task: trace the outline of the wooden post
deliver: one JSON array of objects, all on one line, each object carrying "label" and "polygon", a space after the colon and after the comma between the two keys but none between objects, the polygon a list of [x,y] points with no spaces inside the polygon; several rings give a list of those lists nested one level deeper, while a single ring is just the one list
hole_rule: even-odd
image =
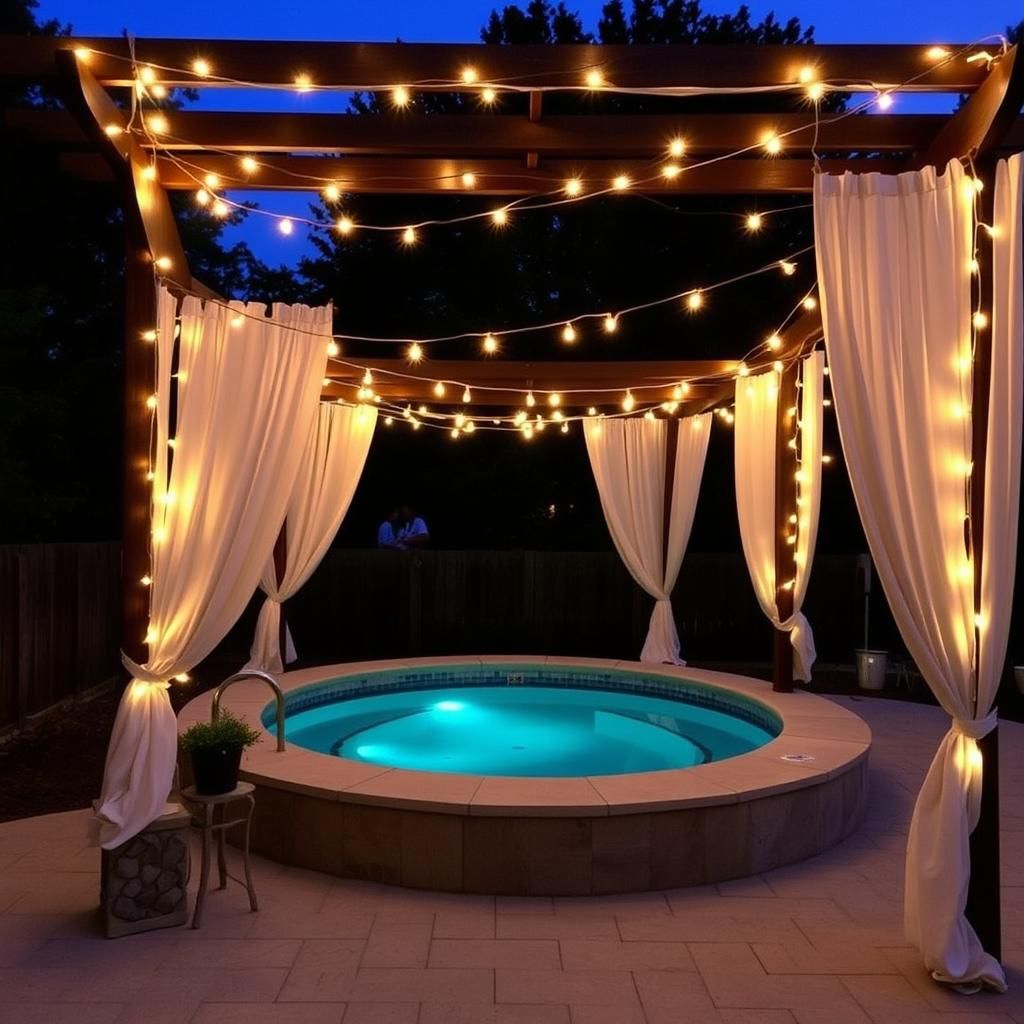
[{"label": "wooden post", "polygon": [[[282,584],[285,576],[287,563],[287,518],[282,524],[273,552],[276,580],[279,588]],[[282,665],[286,667],[287,663],[287,626],[285,609],[283,600],[280,604],[279,645]]]},{"label": "wooden post", "polygon": [[[794,530],[789,518],[796,513],[797,490],[795,476],[798,466],[795,449],[789,447],[789,441],[796,430],[795,417],[790,415],[790,409],[797,405],[797,377],[799,361],[795,358],[787,365],[778,382],[776,434],[775,487],[775,556],[776,602],[779,619],[783,622],[793,614],[793,590],[783,585],[792,578],[795,571],[794,547],[786,541]],[[777,692],[793,692],[793,653],[790,633],[775,629],[774,634],[773,689]]]},{"label": "wooden post", "polygon": [[[966,913],[985,950],[997,959],[1001,959],[1001,937],[998,728],[979,741],[983,767],[981,803],[979,821],[970,838],[971,870]],[[991,376],[992,338],[990,325],[975,331],[971,413],[972,419],[972,450],[970,542],[975,569],[975,607],[980,608],[985,484],[987,470],[987,433]],[[991,242],[982,233],[978,240],[978,271],[972,283],[972,309],[981,309],[991,317],[994,286]],[[981,221],[991,224],[994,215],[995,159],[987,159],[974,168],[984,187],[979,197]]]}]

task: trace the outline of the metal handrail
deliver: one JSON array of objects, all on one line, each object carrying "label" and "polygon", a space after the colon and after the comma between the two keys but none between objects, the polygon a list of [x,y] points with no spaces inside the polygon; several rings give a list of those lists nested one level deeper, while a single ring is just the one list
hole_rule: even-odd
[{"label": "metal handrail", "polygon": [[251,678],[261,679],[271,687],[274,693],[276,709],[277,739],[277,752],[285,752],[285,704],[283,692],[275,677],[268,672],[257,669],[245,669],[228,677],[216,689],[213,696],[211,717],[214,722],[218,719],[220,711],[220,704],[223,693],[230,685],[242,679]]}]

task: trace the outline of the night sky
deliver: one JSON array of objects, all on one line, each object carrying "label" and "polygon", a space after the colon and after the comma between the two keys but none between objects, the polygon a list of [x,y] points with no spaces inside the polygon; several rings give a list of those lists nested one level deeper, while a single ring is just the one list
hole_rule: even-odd
[{"label": "night sky", "polygon": [[[279,0],[179,0],[173,4],[143,3],[138,0],[41,0],[38,18],[56,17],[82,35],[120,35],[125,29],[139,36],[203,38],[328,39],[347,41],[479,41],[479,32],[493,7],[505,6],[492,0],[441,0],[437,4],[416,0],[373,2],[366,0],[337,0],[333,3],[282,4]],[[950,0],[857,0],[849,4],[828,0],[778,0],[767,3],[749,3],[755,23],[772,10],[782,20],[796,15],[805,26],[813,24],[817,43],[860,42],[898,43],[972,42],[1004,30],[1024,15],[1019,0],[987,0],[983,3],[961,3]],[[207,104],[218,109],[344,110],[347,97],[336,95],[302,96],[289,93],[260,93],[211,90]],[[286,243],[264,218],[254,218],[227,233],[245,239],[258,256],[272,263],[293,265],[312,250],[299,231]],[[281,213],[308,216],[308,194],[245,192],[237,196]],[[954,97],[902,98],[897,109],[921,111],[950,109]],[[581,14],[586,30],[595,29],[604,0],[568,0],[567,6]],[[703,7],[714,14],[736,10],[740,0],[706,0]]]}]

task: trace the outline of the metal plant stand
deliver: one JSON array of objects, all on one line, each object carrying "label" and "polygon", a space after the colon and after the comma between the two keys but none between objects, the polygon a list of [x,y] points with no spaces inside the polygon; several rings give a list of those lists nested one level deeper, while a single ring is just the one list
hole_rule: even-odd
[{"label": "metal plant stand", "polygon": [[[252,913],[259,909],[250,871],[249,845],[251,821],[255,806],[254,785],[240,781],[234,789],[224,794],[208,795],[197,793],[194,787],[188,787],[182,793],[182,798],[192,807],[192,824],[201,831],[202,841],[201,868],[199,884],[191,926],[194,930],[199,927],[209,880],[211,847],[213,838],[216,833],[219,880],[219,889],[225,889],[229,878],[247,889]],[[227,870],[225,852],[225,835],[228,829],[244,824],[244,842],[242,848],[244,880],[231,875]],[[227,819],[228,803],[244,802],[246,806],[242,816]]]}]

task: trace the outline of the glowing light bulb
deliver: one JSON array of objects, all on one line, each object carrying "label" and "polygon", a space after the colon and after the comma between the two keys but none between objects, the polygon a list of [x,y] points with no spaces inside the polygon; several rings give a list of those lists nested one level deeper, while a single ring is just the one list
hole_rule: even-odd
[{"label": "glowing light bulb", "polygon": [[153,394],[148,396],[145,404],[148,409],[153,410],[157,408],[158,402],[157,396]]},{"label": "glowing light bulb", "polygon": [[480,96],[482,102],[486,105],[491,105],[495,103],[497,98],[496,92],[493,88],[487,87],[482,90]]},{"label": "glowing light bulb", "polygon": [[327,343],[326,349],[327,353],[330,358],[337,357],[340,352],[340,347],[337,342],[333,340]]},{"label": "glowing light bulb", "polygon": [[157,170],[151,163],[141,169],[141,175],[144,180],[152,181],[156,179],[157,175]]},{"label": "glowing light bulb", "polygon": [[393,425],[394,419],[390,416],[386,416],[384,419],[384,424],[389,427]]},{"label": "glowing light bulb", "polygon": [[600,89],[604,84],[604,78],[601,72],[597,69],[592,69],[587,72],[585,80],[588,89],[595,90]]},{"label": "glowing light bulb", "polygon": [[648,421],[654,421],[656,418],[652,410],[647,410],[644,415],[644,419]]},{"label": "glowing light bulb", "polygon": [[681,138],[678,137],[671,140],[668,149],[669,155],[674,158],[680,158],[684,156],[686,151],[686,146],[685,141]]},{"label": "glowing light bulb", "polygon": [[220,218],[224,218],[228,216],[230,212],[230,208],[227,203],[220,199],[216,199],[211,208],[211,211],[214,216]]},{"label": "glowing light bulb", "polygon": [[681,401],[689,392],[690,388],[688,382],[681,382],[673,388],[672,397],[675,402]]},{"label": "glowing light bulb", "polygon": [[485,353],[491,355],[496,353],[499,347],[497,338],[493,334],[487,333],[482,340],[482,348]]},{"label": "glowing light bulb", "polygon": [[704,303],[703,294],[699,289],[688,294],[686,301],[687,307],[692,313],[698,311],[703,307]]},{"label": "glowing light bulb", "polygon": [[473,188],[476,184],[477,181],[475,173],[469,171],[462,173],[461,180],[465,188]]},{"label": "glowing light bulb", "polygon": [[979,273],[980,268],[980,264],[976,258],[973,258],[968,261],[967,268],[969,273],[974,274]]},{"label": "glowing light bulb", "polygon": [[371,371],[368,367],[364,373],[362,377],[362,384],[367,387],[373,384],[374,379]]},{"label": "glowing light bulb", "polygon": [[588,416],[595,416],[597,413],[597,409],[593,406],[589,406],[587,412]]},{"label": "glowing light bulb", "polygon": [[984,312],[979,310],[974,313],[972,317],[972,323],[975,328],[979,330],[985,329],[988,325],[989,321],[988,316]]},{"label": "glowing light bulb", "polygon": [[140,68],[138,72],[138,77],[144,84],[148,85],[152,83],[156,80],[156,73],[153,67],[146,65]]},{"label": "glowing light bulb", "polygon": [[779,265],[783,272],[787,276],[792,276],[796,273],[797,267],[795,263],[787,260],[780,260]]},{"label": "glowing light bulb", "polygon": [[140,579],[140,583],[145,586],[150,586],[152,583],[152,579],[150,575],[146,574]]},{"label": "glowing light bulb", "polygon": [[73,50],[76,59],[83,63],[88,63],[91,58],[91,52],[88,48],[82,47],[77,47]]},{"label": "glowing light bulb", "polygon": [[825,94],[826,90],[826,86],[820,82],[811,82],[807,87],[805,91],[808,98],[814,103],[819,102]]},{"label": "glowing light bulb", "polygon": [[[331,385],[332,381],[330,377],[326,376],[322,378],[322,387],[327,387]],[[364,397],[360,393],[359,397]]]},{"label": "glowing light bulb", "polygon": [[465,387],[462,396],[462,403],[469,403],[472,398],[470,390],[468,387]]},{"label": "glowing light bulb", "polygon": [[662,176],[668,180],[674,180],[681,172],[682,168],[676,164],[670,163],[664,165],[661,170]]},{"label": "glowing light bulb", "polygon": [[341,197],[341,193],[339,187],[333,183],[328,183],[322,190],[322,195],[325,200],[334,203],[339,201]]},{"label": "glowing light bulb", "polygon": [[491,218],[493,223],[497,226],[503,226],[507,224],[508,220],[508,211],[504,208],[497,208],[491,212]]},{"label": "glowing light bulb", "polygon": [[626,394],[622,400],[621,405],[624,411],[629,412],[633,410],[635,406],[635,399],[631,392],[627,390]]},{"label": "glowing light bulb", "polygon": [[401,239],[402,243],[407,246],[411,246],[415,244],[417,240],[417,234],[415,228],[409,226],[402,231]]},{"label": "glowing light bulb", "polygon": [[104,131],[107,136],[113,138],[119,136],[123,133],[123,128],[115,123],[111,123],[105,126]]},{"label": "glowing light bulb", "polygon": [[603,323],[605,332],[611,334],[616,332],[618,325],[617,318],[611,314],[606,314]]},{"label": "glowing light bulb", "polygon": [[567,434],[569,431],[569,426],[568,422],[563,422],[560,428],[562,434]]},{"label": "glowing light bulb", "polygon": [[281,218],[278,223],[278,229],[281,234],[287,236],[292,235],[294,227],[292,220],[289,218]]},{"label": "glowing light bulb", "polygon": [[405,108],[411,102],[411,97],[408,89],[404,86],[399,85],[393,88],[391,95],[393,105],[399,109]]},{"label": "glowing light bulb", "polygon": [[564,188],[565,193],[571,197],[576,197],[582,192],[582,181],[577,177],[572,177],[566,181]]},{"label": "glowing light bulb", "polygon": [[460,429],[456,426],[451,429],[450,435],[453,439],[457,439],[460,435]]},{"label": "glowing light bulb", "polygon": [[354,228],[354,223],[350,216],[344,215],[337,220],[335,227],[339,234],[343,236],[350,234]]},{"label": "glowing light bulb", "polygon": [[148,342],[155,342],[157,339],[157,331],[154,329],[150,329],[143,332],[141,336],[142,340]]},{"label": "glowing light bulb", "polygon": [[300,93],[308,93],[312,88],[312,80],[310,75],[306,73],[301,73],[296,75],[293,81],[296,89]]},{"label": "glowing light bulb", "polygon": [[145,120],[146,127],[155,134],[166,134],[169,130],[169,123],[167,119],[164,115],[158,113],[148,116]]},{"label": "glowing light bulb", "polygon": [[173,262],[168,256],[160,256],[154,260],[154,264],[159,270],[164,271],[170,270],[173,266]]},{"label": "glowing light bulb", "polygon": [[782,345],[782,338],[776,333],[767,338],[766,345],[771,351],[778,351]]},{"label": "glowing light bulb", "polygon": [[151,94],[154,98],[163,99],[168,95],[168,91],[166,87],[161,84],[154,84],[150,90]]},{"label": "glowing light bulb", "polygon": [[535,397],[531,391],[527,393],[525,400],[525,404],[529,407],[534,407],[536,403]]},{"label": "glowing light bulb", "polygon": [[926,52],[926,56],[929,60],[936,61],[944,60],[950,56],[950,51],[944,47],[935,45],[929,48]]},{"label": "glowing light bulb", "polygon": [[822,454],[821,459],[822,463],[826,464],[830,464],[833,460],[833,456],[829,454]]},{"label": "glowing light bulb", "polygon": [[433,391],[434,395],[439,398],[443,397],[446,392],[445,384],[441,381],[437,381],[434,386]]},{"label": "glowing light bulb", "polygon": [[631,186],[631,181],[628,175],[621,174],[612,179],[612,185],[615,190],[622,191],[626,190]]},{"label": "glowing light bulb", "polygon": [[407,347],[406,355],[409,362],[413,363],[417,363],[422,360],[424,355],[422,347],[417,343],[414,342]]},{"label": "glowing light bulb", "polygon": [[745,377],[749,376],[750,372],[749,368],[744,362],[740,362],[737,368],[738,373],[740,377]]},{"label": "glowing light bulb", "polygon": [[453,418],[454,425],[460,429],[465,425],[466,419],[465,415],[461,413],[457,413]]},{"label": "glowing light bulb", "polygon": [[893,104],[893,98],[890,92],[878,92],[875,99],[875,103],[878,108],[883,111],[889,110]]},{"label": "glowing light bulb", "polygon": [[244,323],[244,317],[241,315],[237,315],[231,319],[231,327],[237,329],[242,327]]},{"label": "glowing light bulb", "polygon": [[[149,627],[145,635],[144,641],[147,645],[155,643],[159,635],[155,628]],[[155,533],[154,538],[155,540]]]},{"label": "glowing light bulb", "polygon": [[817,300],[812,296],[807,296],[802,302],[802,307],[808,311],[814,311],[817,307]]},{"label": "glowing light bulb", "polygon": [[782,149],[782,142],[778,135],[773,131],[769,131],[762,136],[761,144],[768,155],[774,156],[779,154]]},{"label": "glowing light bulb", "polygon": [[478,73],[474,66],[466,66],[462,69],[461,76],[461,80],[466,84],[474,84],[478,79]]},{"label": "glowing light bulb", "polygon": [[212,68],[209,62],[205,59],[201,58],[197,58],[192,65],[192,69],[195,74],[200,77],[208,77],[212,72]]},{"label": "glowing light bulb", "polygon": [[260,168],[258,163],[252,156],[244,156],[239,161],[242,171],[247,175],[255,173]]},{"label": "glowing light bulb", "polygon": [[561,403],[561,395],[557,392],[553,392],[548,395],[548,405],[554,408],[559,406]]},{"label": "glowing light bulb", "polygon": [[567,322],[563,328],[561,335],[562,341],[567,344],[571,344],[575,342],[577,338],[577,333],[572,323]]}]

